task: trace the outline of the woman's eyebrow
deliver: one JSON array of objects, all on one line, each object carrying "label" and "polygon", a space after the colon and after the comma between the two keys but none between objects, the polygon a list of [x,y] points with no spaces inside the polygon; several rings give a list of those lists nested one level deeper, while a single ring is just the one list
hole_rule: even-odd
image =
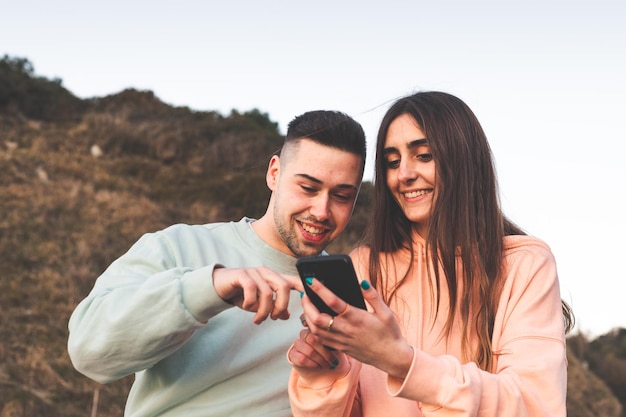
[{"label": "woman's eyebrow", "polygon": [[[425,138],[419,138],[421,139],[416,139],[411,141],[407,143],[407,148],[409,149],[413,149],[420,146],[428,144],[428,140]],[[398,148],[394,147],[388,147],[383,149],[383,155],[387,155],[391,153],[397,153],[399,152]]]},{"label": "woman's eyebrow", "polygon": [[395,147],[387,147],[383,149],[383,154],[386,155],[393,153],[397,153],[399,152],[397,148]]},{"label": "woman's eyebrow", "polygon": [[428,142],[429,141],[425,138],[420,138],[422,139],[416,139],[408,143],[407,146],[410,149],[412,149],[416,147],[426,145]]}]

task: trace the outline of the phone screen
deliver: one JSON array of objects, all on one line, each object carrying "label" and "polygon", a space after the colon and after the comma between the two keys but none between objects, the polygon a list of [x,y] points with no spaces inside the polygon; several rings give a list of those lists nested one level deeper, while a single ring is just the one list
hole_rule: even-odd
[{"label": "phone screen", "polygon": [[362,309],[366,309],[365,304],[357,277],[350,256],[343,254],[339,255],[322,255],[299,258],[296,264],[307,295],[320,312],[326,313],[335,317],[338,313],[329,308],[319,297],[314,291],[309,288],[305,281],[306,278],[313,277],[319,280],[330,290],[336,295],[351,305]]}]

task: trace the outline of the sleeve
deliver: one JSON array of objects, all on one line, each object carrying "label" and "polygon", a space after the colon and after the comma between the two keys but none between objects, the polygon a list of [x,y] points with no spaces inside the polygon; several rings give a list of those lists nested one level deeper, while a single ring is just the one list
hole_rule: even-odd
[{"label": "sleeve", "polygon": [[181,254],[173,250],[168,240],[162,233],[144,235],[128,252],[113,263],[97,280],[90,294],[77,306],[69,320],[68,352],[75,369],[98,382],[107,383],[148,368],[177,349],[189,339],[194,331],[205,326],[210,317],[232,306],[221,299],[214,290],[211,277],[215,264],[211,264],[195,269],[179,266]]},{"label": "sleeve", "polygon": [[485,417],[508,416],[566,416],[566,390],[567,386],[565,340],[561,301],[555,263],[549,250],[533,248],[508,259],[508,277],[502,294],[495,321],[493,342],[496,362],[493,374],[482,370],[473,363],[462,364],[455,356],[434,357],[416,348],[412,366],[404,380],[388,378],[389,394],[419,401],[424,415],[439,416],[472,416]]},{"label": "sleeve", "polygon": [[327,371],[302,369],[292,369],[288,388],[293,417],[315,417],[319,416],[332,417],[360,417],[360,403],[356,400],[359,376],[362,364],[346,355],[345,358],[336,369]]}]

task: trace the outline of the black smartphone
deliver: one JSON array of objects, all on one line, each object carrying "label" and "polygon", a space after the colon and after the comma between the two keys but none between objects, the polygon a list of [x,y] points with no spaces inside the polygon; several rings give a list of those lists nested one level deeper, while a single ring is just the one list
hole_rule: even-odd
[{"label": "black smartphone", "polygon": [[309,288],[305,281],[306,278],[313,277],[319,280],[330,290],[336,295],[351,305],[362,309],[366,309],[365,303],[355,271],[350,256],[343,254],[337,254],[333,255],[325,255],[301,257],[297,260],[296,265],[307,295],[320,312],[326,313],[332,316],[338,315],[325,304],[317,294]]}]

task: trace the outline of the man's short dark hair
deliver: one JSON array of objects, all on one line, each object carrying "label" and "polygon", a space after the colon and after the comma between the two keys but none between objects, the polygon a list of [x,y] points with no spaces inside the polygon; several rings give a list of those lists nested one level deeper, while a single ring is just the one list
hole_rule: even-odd
[{"label": "man's short dark hair", "polygon": [[349,152],[361,157],[363,162],[363,169],[366,158],[366,143],[364,130],[360,124],[346,114],[338,111],[319,110],[315,111],[310,111],[296,117],[289,123],[284,145],[303,139],[309,139],[317,143]]}]

